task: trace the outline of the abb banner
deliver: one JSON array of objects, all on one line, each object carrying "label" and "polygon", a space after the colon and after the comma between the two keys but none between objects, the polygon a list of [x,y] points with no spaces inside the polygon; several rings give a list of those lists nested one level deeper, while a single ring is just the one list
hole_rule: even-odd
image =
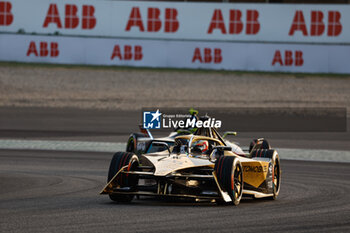
[{"label": "abb banner", "polygon": [[0,0],[0,32],[10,33],[74,35],[96,36],[139,39],[144,38],[182,40],[245,42],[282,42],[305,43],[350,43],[350,5],[260,4],[208,3],[163,2],[113,1],[102,0],[98,1],[79,0]]},{"label": "abb banner", "polygon": [[323,73],[350,73],[350,45],[338,45],[322,44],[318,45],[302,44],[279,44],[235,42],[207,42],[164,40],[148,40],[77,37],[20,35],[12,34],[0,34],[0,61],[36,62],[70,64],[105,65],[116,65],[146,67],[202,68],[207,69],[214,69],[260,71],[277,71]]}]

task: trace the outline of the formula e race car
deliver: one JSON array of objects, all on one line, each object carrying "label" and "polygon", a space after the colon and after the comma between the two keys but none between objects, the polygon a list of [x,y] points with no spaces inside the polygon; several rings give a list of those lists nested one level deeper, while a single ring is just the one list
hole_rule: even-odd
[{"label": "formula e race car", "polygon": [[100,194],[108,194],[111,200],[119,202],[129,202],[136,196],[156,196],[178,198],[191,198],[195,200],[203,200],[214,201],[219,204],[226,203],[231,203],[238,205],[243,195],[258,198],[276,199],[280,191],[281,177],[280,161],[277,151],[271,148],[265,139],[257,139],[251,145],[250,152],[245,153],[240,147],[223,139],[214,128],[199,128],[195,134],[177,136],[172,147],[164,142],[152,141],[153,146],[163,146],[168,149],[161,151],[137,155],[131,152],[116,152],[111,161],[108,174],[108,182]]}]

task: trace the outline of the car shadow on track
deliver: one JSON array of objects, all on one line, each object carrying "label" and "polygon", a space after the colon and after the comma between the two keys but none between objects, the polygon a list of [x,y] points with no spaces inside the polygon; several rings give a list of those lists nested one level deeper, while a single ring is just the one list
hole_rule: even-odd
[{"label": "car shadow on track", "polygon": [[[128,203],[124,203],[114,202],[109,200],[100,204],[107,205],[130,206],[153,206],[162,207],[160,206],[169,207],[205,207],[214,206],[222,208],[223,207],[230,207],[234,206],[230,203],[217,205],[214,201],[196,201],[189,199],[171,199],[167,198],[147,197],[143,197],[139,199],[135,198],[132,202]],[[247,197],[243,197],[239,205],[244,206],[253,204],[255,205],[259,203],[262,204],[271,203],[271,205],[274,201],[267,199],[262,198],[258,199]]]}]

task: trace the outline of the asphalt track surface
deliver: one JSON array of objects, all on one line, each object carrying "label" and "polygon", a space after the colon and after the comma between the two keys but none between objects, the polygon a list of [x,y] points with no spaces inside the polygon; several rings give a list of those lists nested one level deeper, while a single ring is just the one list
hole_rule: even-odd
[{"label": "asphalt track surface", "polygon": [[174,202],[149,198],[142,198],[129,204],[116,204],[109,200],[108,196],[98,194],[105,183],[109,161],[112,155],[108,153],[58,152],[49,151],[0,151],[0,182],[1,186],[0,195],[1,210],[0,215],[1,232],[220,232],[283,232],[287,231],[310,232],[349,232],[350,228],[349,218],[350,214],[349,194],[350,190],[350,164],[338,163],[312,162],[282,160],[282,166],[283,177],[280,195],[276,201],[244,198],[239,206],[218,206],[212,203]]},{"label": "asphalt track surface", "polygon": [[[350,232],[350,226],[350,167],[349,163],[321,162],[282,160],[282,183],[280,195],[276,201],[244,198],[239,206],[218,206],[213,203],[175,202],[150,198],[142,198],[129,204],[116,204],[109,200],[108,196],[98,195],[106,182],[108,168],[112,153],[18,150],[0,150],[0,232]],[[0,108],[0,138],[85,140],[98,141],[124,141],[131,129],[125,126],[137,124],[138,119],[130,120],[130,113],[105,112],[62,109]],[[349,133],[317,134],[292,134],[276,133],[273,142],[280,147],[287,146],[298,148],[339,149],[348,150]],[[116,119],[128,119],[119,124]]]}]

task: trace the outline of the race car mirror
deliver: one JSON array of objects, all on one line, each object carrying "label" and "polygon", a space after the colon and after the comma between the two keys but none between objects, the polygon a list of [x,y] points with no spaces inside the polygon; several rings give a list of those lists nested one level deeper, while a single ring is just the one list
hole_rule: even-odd
[{"label": "race car mirror", "polygon": [[229,131],[228,131],[223,134],[223,138],[224,138],[229,135],[233,135],[236,136],[237,134],[237,132]]},{"label": "race car mirror", "polygon": [[214,147],[212,152],[209,157],[209,159],[211,162],[215,162],[219,157],[224,155],[224,151],[231,151],[232,149],[231,147],[227,146],[216,146],[218,147]]},{"label": "race car mirror", "polygon": [[165,148],[157,151],[159,151],[168,150],[169,154],[169,157],[171,153],[170,148],[168,144],[164,142],[152,141],[152,148],[153,146],[163,148]]}]

